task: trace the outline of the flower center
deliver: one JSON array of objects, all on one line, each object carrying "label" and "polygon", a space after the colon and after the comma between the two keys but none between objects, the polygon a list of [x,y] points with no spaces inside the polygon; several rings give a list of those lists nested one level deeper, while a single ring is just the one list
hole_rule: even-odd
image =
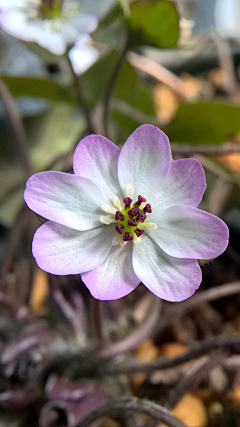
[{"label": "flower center", "polygon": [[43,18],[49,19],[53,19],[57,18],[60,16],[61,16],[63,1],[65,0],[41,0],[41,14]]},{"label": "flower center", "polygon": [[121,210],[116,211],[115,217],[115,221],[117,221],[115,228],[118,234],[122,235],[122,240],[127,242],[140,237],[144,233],[143,229],[139,228],[144,222],[146,218],[146,214],[152,212],[150,204],[146,203],[146,199],[139,195],[137,199],[139,200],[132,204],[132,200],[129,196],[123,199],[124,206]]},{"label": "flower center", "polygon": [[114,206],[107,205],[103,205],[102,208],[104,211],[111,214],[110,216],[101,216],[100,219],[101,222],[108,225],[114,223],[117,234],[113,240],[113,245],[121,244],[120,245],[126,244],[129,241],[134,241],[134,243],[138,243],[141,241],[141,237],[147,228],[152,229],[156,229],[156,224],[149,222],[145,223],[148,214],[151,214],[152,210],[151,205],[147,202],[145,198],[139,195],[138,200],[133,203],[132,199],[129,197],[123,198],[123,205],[118,197],[116,196],[113,197],[113,202]]}]

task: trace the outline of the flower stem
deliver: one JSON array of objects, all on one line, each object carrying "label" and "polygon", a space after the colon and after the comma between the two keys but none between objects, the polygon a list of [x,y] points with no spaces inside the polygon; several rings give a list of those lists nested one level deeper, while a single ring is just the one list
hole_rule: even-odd
[{"label": "flower stem", "polygon": [[104,100],[103,107],[103,121],[104,133],[107,138],[109,134],[109,109],[111,96],[117,79],[122,66],[125,59],[126,53],[128,49],[128,39],[125,44],[113,69],[109,79],[106,87]]},{"label": "flower stem", "polygon": [[117,410],[135,411],[139,413],[144,413],[164,423],[170,427],[187,427],[186,424],[177,418],[170,412],[161,406],[151,402],[144,399],[140,399],[135,397],[119,397],[118,399],[110,400],[108,402],[94,410],[81,421],[76,427],[86,427],[92,423],[99,418],[110,414]]},{"label": "flower stem", "polygon": [[90,319],[92,327],[92,331],[94,335],[97,339],[100,345],[101,348],[104,343],[105,339],[103,331],[102,312],[101,301],[94,299],[96,298],[91,298],[90,303]]},{"label": "flower stem", "polygon": [[84,112],[88,127],[88,130],[90,134],[95,133],[94,130],[94,125],[92,120],[91,115],[90,109],[87,103],[83,94],[80,78],[77,74],[76,74],[71,61],[67,53],[66,55],[67,61],[69,65],[72,75],[76,89],[76,94],[79,105],[83,110]]},{"label": "flower stem", "polygon": [[142,341],[150,336],[154,333],[157,326],[159,322],[160,316],[161,304],[161,300],[153,295],[152,303],[151,303],[149,312],[147,315],[145,320],[141,326],[134,332],[122,341],[115,343],[103,348],[96,351],[93,355],[95,358],[100,357],[112,357],[119,354],[129,351],[137,347]]},{"label": "flower stem", "polygon": [[25,131],[20,115],[16,107],[14,100],[12,96],[5,85],[1,79],[0,81],[0,99],[2,99],[5,109],[12,127],[13,132],[14,134],[19,156],[22,162],[23,167],[27,178],[32,175],[34,171],[30,157],[28,151],[27,141],[27,137]]}]

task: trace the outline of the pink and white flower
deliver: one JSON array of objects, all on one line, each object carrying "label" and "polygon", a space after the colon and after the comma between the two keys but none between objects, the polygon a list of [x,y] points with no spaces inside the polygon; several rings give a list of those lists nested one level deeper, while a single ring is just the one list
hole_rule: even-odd
[{"label": "pink and white flower", "polygon": [[121,150],[108,139],[99,135],[86,136],[78,145],[73,156],[73,175],[54,171],[40,172],[28,179],[24,195],[27,205],[36,212],[49,220],[36,231],[33,241],[32,251],[39,267],[48,272],[61,275],[81,273],[82,279],[94,297],[101,300],[111,300],[121,298],[135,289],[141,281],[158,297],[171,301],[181,301],[191,296],[200,285],[202,276],[197,259],[211,259],[221,254],[226,248],[228,241],[228,228],[222,220],[197,208],[201,200],[206,187],[205,175],[201,164],[195,159],[172,160],[170,146],[167,136],[159,129],[151,125],[142,125],[132,133]]}]

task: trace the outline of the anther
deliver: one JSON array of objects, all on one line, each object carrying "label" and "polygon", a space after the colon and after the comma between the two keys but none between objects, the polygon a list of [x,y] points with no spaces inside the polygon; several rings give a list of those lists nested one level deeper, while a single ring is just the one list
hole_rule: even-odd
[{"label": "anther", "polygon": [[124,218],[124,217],[122,213],[123,212],[117,211],[115,216],[115,220],[118,221],[120,220],[121,222]]},{"label": "anther", "polygon": [[146,217],[146,215],[144,213],[140,212],[137,218],[137,220],[141,222],[142,223],[145,221]]},{"label": "anther", "polygon": [[131,226],[137,226],[137,220],[136,219],[132,219],[128,221],[128,225]]},{"label": "anther", "polygon": [[144,230],[137,229],[134,231],[138,238],[139,237],[144,233]]},{"label": "anther", "polygon": [[140,211],[139,206],[138,208],[137,206],[133,208],[128,211],[128,216],[131,218],[137,215],[142,214],[141,209]]},{"label": "anther", "polygon": [[130,207],[132,202],[132,199],[129,197],[127,197],[123,199],[123,201],[126,207]]},{"label": "anther", "polygon": [[144,198],[140,195],[138,197],[138,201],[134,203],[134,206],[139,206],[142,204],[140,203],[146,202],[146,199]]},{"label": "anther", "polygon": [[133,240],[133,235],[132,237],[130,233],[125,233],[123,237],[123,241],[129,241]]},{"label": "anther", "polygon": [[146,213],[151,213],[152,212],[151,205],[150,204],[146,204],[146,205],[143,210],[144,215]]},{"label": "anther", "polygon": [[116,231],[120,234],[123,234],[124,230],[124,229],[123,225],[119,224],[115,226]]}]

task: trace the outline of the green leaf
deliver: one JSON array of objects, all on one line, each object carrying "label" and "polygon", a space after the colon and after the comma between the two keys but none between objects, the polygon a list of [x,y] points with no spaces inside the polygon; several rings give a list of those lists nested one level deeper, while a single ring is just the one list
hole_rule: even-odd
[{"label": "green leaf", "polygon": [[129,22],[131,31],[130,38],[131,45],[135,45],[142,44],[154,46],[161,48],[167,48],[175,46],[179,35],[179,17],[175,6],[172,2],[163,0],[142,0],[131,3],[130,7],[131,11]]},{"label": "green leaf", "polygon": [[[112,97],[126,102],[143,112],[151,116],[151,115],[155,116],[155,107],[152,100],[150,87],[139,79],[133,67],[126,61],[125,61],[120,71],[113,93]],[[107,82],[120,52],[112,51],[104,57],[103,57],[88,70],[85,74],[81,76],[81,83],[86,99],[91,107],[103,101]]]},{"label": "green leaf", "polygon": [[179,107],[173,122],[161,129],[169,136],[171,142],[175,142],[189,144],[222,144],[230,137],[240,131],[240,107],[217,101],[213,102],[202,102],[194,104],[184,104]]},{"label": "green leaf", "polygon": [[57,82],[53,80],[47,79],[43,79],[31,77],[21,77],[17,76],[1,75],[1,78],[8,88],[10,92],[13,96],[29,95],[56,101],[70,102],[73,103],[75,102],[75,98],[71,91],[69,87],[65,87],[61,85]]}]

